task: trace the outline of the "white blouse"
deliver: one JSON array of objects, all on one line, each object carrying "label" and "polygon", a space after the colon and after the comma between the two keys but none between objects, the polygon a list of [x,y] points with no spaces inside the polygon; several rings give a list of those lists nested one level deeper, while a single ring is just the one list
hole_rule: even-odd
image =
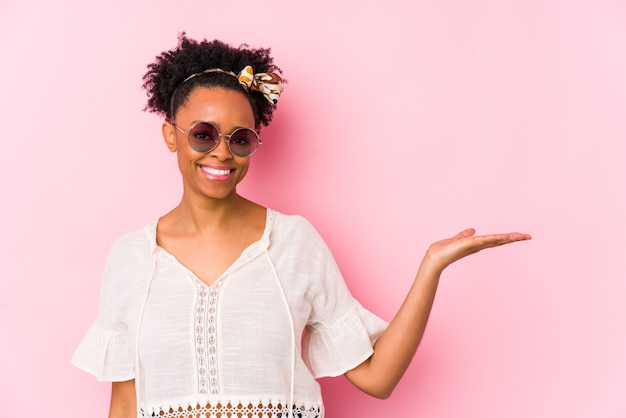
[{"label": "white blouse", "polygon": [[323,418],[324,414],[320,388],[315,378],[340,375],[360,364],[373,353],[373,345],[388,324],[363,308],[350,294],[329,250],[315,229],[302,217],[284,215],[268,209],[265,230],[260,240],[250,245],[232,265],[210,286],[203,283],[196,276],[156,243],[157,220],[138,231],[125,235],[112,246],[103,276],[98,316],[72,358],[73,365],[95,375],[100,381],[122,381],[136,379],[138,417],[220,417],[232,416],[255,417],[291,417],[287,405],[291,405],[294,416]]}]

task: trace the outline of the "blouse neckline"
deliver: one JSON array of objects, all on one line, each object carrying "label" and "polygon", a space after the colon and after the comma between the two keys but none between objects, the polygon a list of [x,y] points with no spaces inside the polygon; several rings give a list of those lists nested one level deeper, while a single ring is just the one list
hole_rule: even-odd
[{"label": "blouse neckline", "polygon": [[158,223],[160,218],[157,218],[146,227],[149,240],[151,253],[153,257],[157,257],[161,255],[176,263],[192,276],[197,285],[201,286],[205,286],[209,288],[214,287],[217,283],[221,283],[225,277],[262,252],[269,246],[270,235],[273,223],[276,217],[277,212],[266,207],[266,220],[264,230],[262,235],[258,240],[253,242],[244,249],[239,256],[216,280],[209,284],[201,280],[195,273],[182,263],[172,254],[162,247],[157,244],[156,234]]}]

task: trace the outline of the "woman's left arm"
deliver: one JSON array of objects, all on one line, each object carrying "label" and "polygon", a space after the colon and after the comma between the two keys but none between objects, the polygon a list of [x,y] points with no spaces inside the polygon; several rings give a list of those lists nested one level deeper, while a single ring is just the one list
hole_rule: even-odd
[{"label": "woman's left arm", "polygon": [[475,229],[468,229],[451,238],[436,242],[430,246],[421,263],[414,281],[404,302],[386,330],[376,343],[373,356],[345,374],[349,381],[367,394],[380,398],[388,398],[411,362],[424,332],[434,299],[442,271],[448,266],[457,260],[485,249],[508,244],[532,238],[527,234],[515,233],[475,236]]}]

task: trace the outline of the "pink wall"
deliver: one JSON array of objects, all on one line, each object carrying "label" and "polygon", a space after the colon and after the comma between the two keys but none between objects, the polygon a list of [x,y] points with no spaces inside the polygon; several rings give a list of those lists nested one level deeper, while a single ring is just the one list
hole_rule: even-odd
[{"label": "pink wall", "polygon": [[109,386],[70,366],[70,356],[95,314],[100,276],[108,246],[122,232],[139,227],[176,205],[181,191],[175,160],[160,140],[160,120],[141,111],[145,100],[140,81],[146,65],[160,51],[175,46],[177,33],[271,47],[289,82],[273,124],[263,132],[264,143],[240,192],[283,212],[304,214],[317,226],[333,250],[354,294],[373,311],[389,320],[401,301],[428,244],[472,225],[484,233],[515,229],[534,234],[534,241],[479,254],[452,266],[445,274],[424,341],[403,382],[387,402],[368,398],[341,379],[324,381],[329,417],[415,416],[432,418],[567,417],[626,417],[626,277],[624,270],[626,223],[626,123],[626,4],[616,0],[353,1],[279,2],[239,1],[1,1],[0,6],[0,116],[4,152],[0,153],[0,281],[0,417],[105,417]]}]

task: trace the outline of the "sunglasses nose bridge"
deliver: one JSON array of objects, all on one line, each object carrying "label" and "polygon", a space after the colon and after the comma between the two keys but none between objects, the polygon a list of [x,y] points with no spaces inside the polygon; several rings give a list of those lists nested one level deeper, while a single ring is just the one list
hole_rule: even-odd
[{"label": "sunglasses nose bridge", "polygon": [[[234,156],[234,155],[230,147],[230,139],[231,135],[218,133],[217,135],[217,139],[218,139],[217,143],[211,151],[208,152],[213,153],[214,153],[222,151],[222,146],[223,147],[225,147],[223,150],[226,153],[232,156]],[[225,137],[223,141],[222,142],[221,137]]]},{"label": "sunglasses nose bridge", "polygon": [[[218,138],[224,137],[225,138],[224,140],[228,145],[230,142],[230,140],[232,136],[232,134],[224,134],[218,133]],[[220,140],[219,142],[221,142]]]}]

